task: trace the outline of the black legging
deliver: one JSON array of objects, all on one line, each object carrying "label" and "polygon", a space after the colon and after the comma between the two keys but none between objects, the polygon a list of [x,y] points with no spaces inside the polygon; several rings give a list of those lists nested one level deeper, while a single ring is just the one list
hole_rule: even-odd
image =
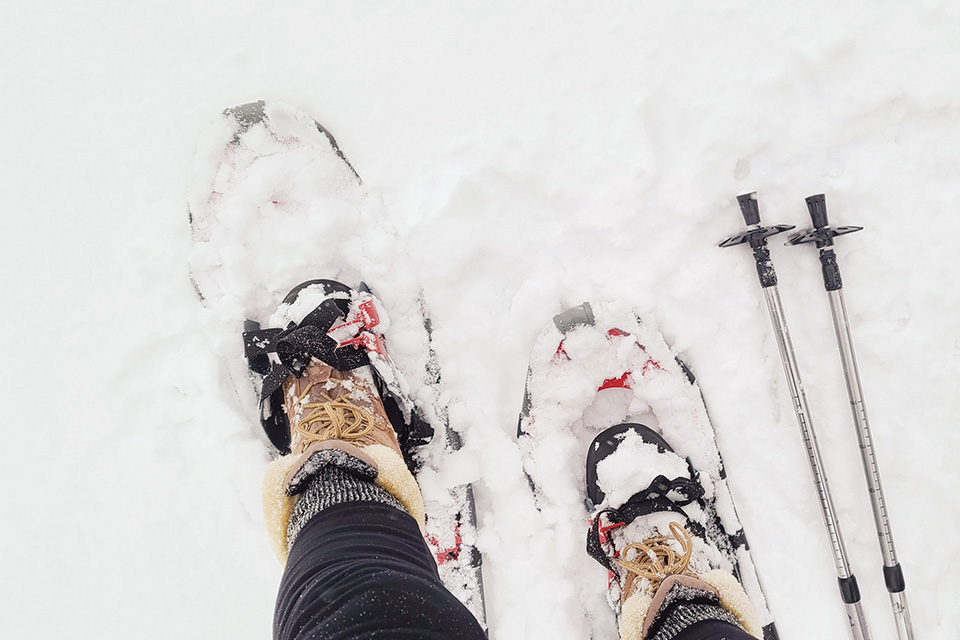
[{"label": "black legging", "polygon": [[706,620],[692,625],[682,630],[678,635],[674,636],[674,640],[756,640],[754,637],[741,629],[727,622],[716,620]]},{"label": "black legging", "polygon": [[307,639],[339,640],[375,638],[401,638],[485,640],[486,636],[475,618],[442,584],[433,558],[414,519],[392,506],[374,502],[348,502],[325,509],[312,518],[296,538],[280,585],[274,621],[274,638],[278,640]]},{"label": "black legging", "polygon": [[[375,502],[347,502],[325,509],[312,518],[299,534],[291,551],[279,590],[274,621],[274,639],[279,640],[352,640],[372,638],[411,638],[435,640],[485,640],[486,636],[474,617],[441,583],[434,561],[413,518],[392,506]],[[703,621],[682,631],[674,640],[748,640],[753,637],[725,622]]]}]

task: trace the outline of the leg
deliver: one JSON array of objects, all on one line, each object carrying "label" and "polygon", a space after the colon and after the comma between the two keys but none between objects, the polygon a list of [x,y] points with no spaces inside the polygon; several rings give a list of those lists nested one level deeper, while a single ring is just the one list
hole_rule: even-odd
[{"label": "leg", "polygon": [[278,596],[273,635],[278,640],[298,638],[349,639],[373,638],[389,632],[390,637],[436,639],[458,638],[484,640],[485,634],[471,614],[441,583],[435,563],[413,518],[393,506],[379,502],[345,502],[321,511],[302,528],[292,547]]},{"label": "leg", "polygon": [[673,640],[754,640],[754,636],[747,633],[737,626],[726,622],[715,620],[706,620],[688,627],[675,636]]},{"label": "leg", "polygon": [[417,482],[404,462],[397,436],[387,416],[369,367],[340,372],[314,357],[299,377],[291,376],[281,385],[282,410],[290,429],[290,454],[277,459],[268,470],[264,493],[267,523],[277,551],[285,566],[274,617],[274,636],[277,640],[310,639],[339,640],[380,637],[485,640],[483,629],[466,607],[442,585],[435,562],[423,538],[424,508]]}]

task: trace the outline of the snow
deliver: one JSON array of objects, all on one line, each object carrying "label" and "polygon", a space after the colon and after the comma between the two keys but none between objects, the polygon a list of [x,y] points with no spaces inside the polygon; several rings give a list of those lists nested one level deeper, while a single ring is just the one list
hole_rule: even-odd
[{"label": "snow", "polygon": [[612,506],[622,505],[634,494],[648,487],[656,475],[663,475],[670,479],[689,476],[689,472],[684,459],[670,452],[659,453],[656,445],[644,442],[641,437],[634,432],[628,432],[613,453],[598,464],[598,484],[606,496],[606,503]]},{"label": "snow", "polygon": [[[960,396],[960,298],[951,276],[960,270],[955,212],[960,164],[960,9],[948,2],[668,3],[305,3],[146,2],[128,5],[98,1],[79,4],[13,3],[4,11],[0,55],[5,117],[0,122],[0,191],[4,204],[2,371],[8,442],[2,463],[2,637],[266,638],[280,572],[263,532],[259,486],[267,459],[244,372],[224,368],[222,355],[238,347],[226,319],[242,306],[212,314],[197,303],[188,275],[187,186],[199,135],[224,107],[263,98],[296,104],[328,127],[372,194],[335,240],[307,241],[324,228],[290,236],[290,254],[276,260],[276,288],[325,273],[299,274],[297,254],[335,241],[357,259],[345,269],[379,283],[398,338],[390,347],[396,360],[415,361],[422,345],[403,332],[405,296],[422,284],[430,307],[451,420],[464,434],[465,448],[450,464],[448,479],[475,480],[493,638],[583,638],[550,622],[554,608],[597,584],[574,583],[550,569],[551,560],[581,551],[553,543],[584,529],[584,523],[546,523],[534,508],[514,438],[530,347],[553,313],[586,300],[620,300],[649,314],[698,377],[718,435],[735,499],[783,637],[845,637],[830,550],[748,249],[717,249],[717,242],[744,229],[734,197],[757,189],[765,223],[808,226],[803,197],[825,191],[832,224],[866,227],[836,243],[880,469],[918,638],[958,638],[960,487]],[[843,531],[874,639],[895,639],[870,509],[815,249],[771,244],[785,308]],[[388,213],[393,231],[370,231],[378,206]]]}]

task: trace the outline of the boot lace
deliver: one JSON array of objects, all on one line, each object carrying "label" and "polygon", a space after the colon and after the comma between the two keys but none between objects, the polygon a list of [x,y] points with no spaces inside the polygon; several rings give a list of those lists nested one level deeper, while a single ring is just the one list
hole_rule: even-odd
[{"label": "boot lace", "polygon": [[[653,591],[657,588],[662,580],[671,575],[683,574],[693,576],[688,567],[692,552],[692,537],[678,522],[670,522],[669,527],[674,539],[679,543],[681,550],[679,555],[668,542],[671,538],[664,536],[657,536],[640,542],[627,545],[620,554],[622,559],[615,559],[614,562],[628,571],[651,581]],[[633,560],[626,560],[629,550],[634,550],[638,552]]]},{"label": "boot lace", "polygon": [[371,413],[349,401],[347,396],[316,402],[304,402],[315,383],[310,381],[293,405],[301,407],[310,412],[294,424],[294,430],[301,435],[305,444],[332,439],[349,441],[361,438],[371,432],[375,426],[375,419]]}]

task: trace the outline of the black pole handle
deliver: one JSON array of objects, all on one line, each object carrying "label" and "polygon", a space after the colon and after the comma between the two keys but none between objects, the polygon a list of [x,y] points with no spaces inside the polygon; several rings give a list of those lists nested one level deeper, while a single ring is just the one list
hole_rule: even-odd
[{"label": "black pole handle", "polygon": [[745,223],[749,226],[758,225],[760,222],[760,218],[758,202],[756,192],[739,195],[737,198]]},{"label": "black pole handle", "polygon": [[820,229],[828,226],[828,221],[825,200],[825,194],[819,194],[806,197],[806,203],[815,229]]},{"label": "black pole handle", "polygon": [[760,217],[758,201],[756,192],[739,195],[737,199],[743,217],[749,229],[727,239],[720,243],[721,248],[746,243],[752,248],[759,278],[762,287],[766,288],[777,285],[776,274],[772,264],[766,238],[794,228],[792,225],[778,225],[771,227],[760,227]]},{"label": "black pole handle", "polygon": [[792,234],[786,244],[795,245],[813,242],[820,250],[830,247],[834,244],[833,238],[860,230],[862,227],[851,226],[829,227],[824,194],[815,194],[805,199],[814,227]]}]

